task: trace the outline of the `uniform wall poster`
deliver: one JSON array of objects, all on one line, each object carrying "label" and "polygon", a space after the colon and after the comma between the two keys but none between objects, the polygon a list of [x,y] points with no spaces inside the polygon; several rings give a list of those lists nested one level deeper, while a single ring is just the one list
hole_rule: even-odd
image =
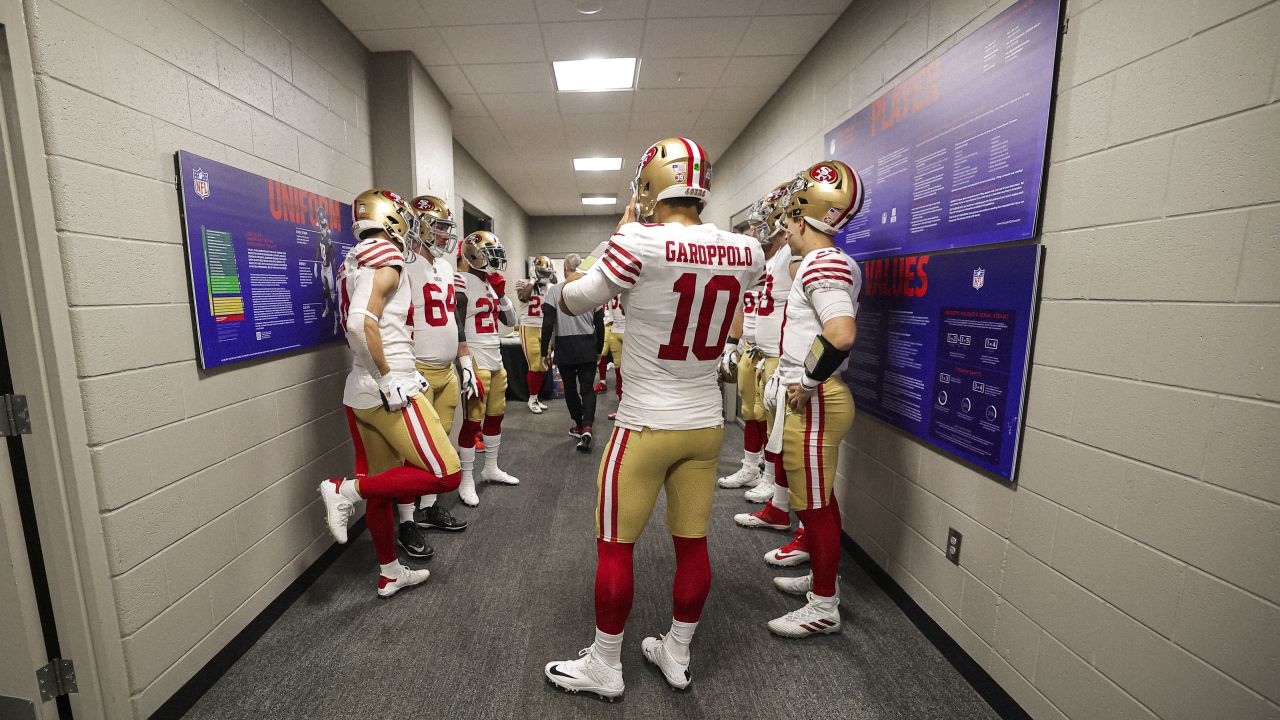
[{"label": "uniform wall poster", "polygon": [[825,135],[827,156],[844,161],[859,172],[865,183],[865,208],[840,233],[838,241],[855,259],[919,253],[1029,239],[1035,236],[1042,194],[1048,132],[1060,32],[1061,0],[1020,0]]},{"label": "uniform wall poster", "polygon": [[867,412],[1010,482],[1015,480],[1043,246],[1023,244],[940,254],[923,254],[860,261],[863,283],[857,319],[857,336],[844,377],[853,394],[858,412]]},{"label": "uniform wall poster", "polygon": [[176,154],[188,265],[201,367],[210,368],[344,339],[337,297],[337,274],[346,253],[356,242],[350,229],[351,205],[183,151]]}]

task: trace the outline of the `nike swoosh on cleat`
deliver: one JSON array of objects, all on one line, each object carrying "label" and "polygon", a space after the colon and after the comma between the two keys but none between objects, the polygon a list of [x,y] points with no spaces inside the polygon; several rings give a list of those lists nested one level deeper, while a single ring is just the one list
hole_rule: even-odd
[{"label": "nike swoosh on cleat", "polygon": [[550,669],[550,673],[569,679],[573,679],[573,676],[560,671],[558,666],[555,666]]}]

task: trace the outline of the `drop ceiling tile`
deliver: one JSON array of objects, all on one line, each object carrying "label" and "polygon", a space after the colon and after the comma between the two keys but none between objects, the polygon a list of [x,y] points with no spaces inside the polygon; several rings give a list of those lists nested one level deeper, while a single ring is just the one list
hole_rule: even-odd
[{"label": "drop ceiling tile", "polygon": [[759,86],[778,87],[787,78],[802,59],[803,54],[778,56],[737,56],[731,59],[718,84],[723,87]]},{"label": "drop ceiling tile", "polygon": [[750,16],[754,15],[761,0],[649,0],[647,17],[652,18],[672,18]]},{"label": "drop ceiling tile", "polygon": [[736,108],[728,109],[718,106],[710,106],[703,109],[695,126],[700,131],[704,129],[710,130],[731,129],[736,133],[745,127],[755,115],[757,110],[748,108]]},{"label": "drop ceiling tile", "polygon": [[440,29],[446,44],[460,64],[479,64],[533,62],[546,61],[538,24],[502,24],[500,25],[450,27]]},{"label": "drop ceiling tile", "polygon": [[807,54],[831,26],[838,15],[827,15],[806,15],[779,17],[757,17],[751,22],[750,27],[737,50],[737,55],[768,55]]},{"label": "drop ceiling tile", "polygon": [[764,0],[757,10],[757,15],[788,15],[811,14],[841,14],[849,5],[851,0]]},{"label": "drop ceiling tile", "polygon": [[539,92],[549,92],[553,90],[550,69],[545,61],[535,63],[514,63],[483,65],[463,65],[461,69],[477,93],[490,94]]},{"label": "drop ceiling tile", "polygon": [[413,52],[423,64],[428,66],[457,64],[454,58],[436,30],[431,28],[398,28],[398,29],[358,31],[354,33],[369,50],[374,52],[407,50]]},{"label": "drop ceiling tile", "polygon": [[747,17],[724,17],[719,18],[671,19],[650,19],[646,28],[642,52],[645,57],[705,57],[732,56],[752,20]]},{"label": "drop ceiling tile", "polygon": [[469,82],[459,66],[453,65],[439,65],[430,67],[428,74],[443,93],[451,98],[456,95],[471,94],[476,92]]},{"label": "drop ceiling tile", "polygon": [[500,23],[532,23],[538,20],[532,0],[419,0],[433,24],[439,26],[473,26]]},{"label": "drop ceiling tile", "polygon": [[617,92],[578,92],[556,93],[555,97],[561,113],[570,114],[629,113],[633,102],[634,91],[619,91]]},{"label": "drop ceiling tile", "polygon": [[529,126],[521,124],[513,125],[505,124],[500,121],[499,125],[511,148],[522,156],[540,156],[547,153],[562,154],[566,143],[566,138],[562,127],[557,126]]},{"label": "drop ceiling tile", "polygon": [[551,125],[560,126],[560,118],[553,93],[546,93],[528,93],[481,95],[482,100],[496,121],[501,122],[526,122],[530,124]]},{"label": "drop ceiling tile", "polygon": [[644,89],[636,91],[635,99],[632,110],[634,115],[655,111],[691,110],[695,112],[700,111],[706,104],[712,92],[698,88],[678,88],[676,89]]},{"label": "drop ceiling tile", "polygon": [[385,0],[379,3],[375,10],[367,0],[324,0],[324,3],[349,30],[394,29],[412,27],[425,27],[431,25],[417,0]]},{"label": "drop ceiling tile", "polygon": [[625,138],[626,125],[629,121],[629,112],[615,113],[565,114],[563,118],[565,130],[571,133],[579,132],[598,133],[602,131],[621,132],[621,137]]},{"label": "drop ceiling tile", "polygon": [[480,99],[478,95],[470,94],[463,94],[448,97],[448,99],[452,107],[452,115],[456,118],[463,118],[484,117],[488,118],[489,112]]},{"label": "drop ceiling tile", "polygon": [[702,58],[643,58],[641,62],[639,82],[639,88],[712,88],[716,86],[723,72],[730,61],[728,57],[706,57]]},{"label": "drop ceiling tile", "polygon": [[617,20],[615,21],[589,22],[542,23],[541,27],[547,55],[550,60],[572,60],[596,58],[638,57],[646,23],[642,20]]},{"label": "drop ceiling tile", "polygon": [[619,171],[600,173],[577,173],[576,188],[579,193],[616,193],[621,181],[621,175],[627,174]]},{"label": "drop ceiling tile", "polygon": [[480,157],[486,154],[509,152],[505,138],[495,123],[489,117],[474,117],[467,118],[467,122],[454,125],[454,138],[475,157],[480,161]]},{"label": "drop ceiling tile", "polygon": [[711,94],[706,107],[721,109],[747,109],[758,110],[774,93],[777,88],[761,87],[735,87],[731,88],[718,88]]},{"label": "drop ceiling tile", "polygon": [[601,11],[592,15],[584,15],[575,10],[579,0],[534,0],[538,16],[542,22],[616,20],[641,18],[645,16],[645,0],[596,0],[602,7]]}]

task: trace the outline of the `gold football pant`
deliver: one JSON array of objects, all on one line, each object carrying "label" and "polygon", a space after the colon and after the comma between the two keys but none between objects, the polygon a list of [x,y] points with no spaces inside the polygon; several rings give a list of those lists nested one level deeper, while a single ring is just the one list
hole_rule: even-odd
[{"label": "gold football pant", "polygon": [[665,488],[667,503],[667,525],[671,535],[690,538],[705,538],[716,485],[716,472],[723,435],[723,426],[691,430],[668,430],[615,428],[603,456],[597,479],[598,498],[596,517],[597,537],[611,542],[633,543],[638,539],[652,512],[659,491]]},{"label": "gold football pant", "polygon": [[534,326],[520,326],[520,338],[526,361],[528,372],[544,372],[540,341],[541,337],[541,328]]},{"label": "gold football pant", "polygon": [[508,383],[506,370],[488,370],[479,368],[473,361],[473,368],[483,389],[483,397],[479,399],[468,399],[466,403],[466,419],[479,424],[488,416],[504,416],[506,404],[505,395]]},{"label": "gold football pant", "polygon": [[446,434],[450,433],[459,401],[459,384],[455,366],[451,363],[442,367],[430,366],[418,362],[417,369],[427,380],[430,386],[426,394],[442,425]]},{"label": "gold football pant", "polygon": [[420,394],[413,397],[411,403],[400,411],[388,411],[381,407],[358,409],[347,407],[347,416],[355,450],[357,476],[374,475],[404,464],[409,464],[428,471],[441,478],[460,471],[459,458],[427,396]]},{"label": "gold football pant", "polygon": [[744,344],[737,366],[737,385],[740,397],[740,413],[744,422],[760,421],[764,419],[763,405],[759,402],[760,393],[756,365],[757,360],[750,344]]},{"label": "gold football pant", "polygon": [[782,458],[789,482],[788,499],[792,511],[816,509],[830,504],[836,473],[839,446],[854,422],[854,405],[849,390],[838,376],[833,376],[823,383],[812,395],[806,408],[798,414],[787,407],[784,421]]},{"label": "gold football pant", "polygon": [[780,358],[774,357],[764,357],[763,365],[757,372],[757,383],[754,410],[756,414],[766,421],[766,426],[771,434],[775,419],[775,413],[766,411],[764,404],[765,389],[770,379],[777,370]]},{"label": "gold football pant", "polygon": [[624,334],[615,332],[610,329],[605,334],[604,347],[602,351],[601,357],[612,356],[612,361],[616,367],[621,368],[624,339]]}]

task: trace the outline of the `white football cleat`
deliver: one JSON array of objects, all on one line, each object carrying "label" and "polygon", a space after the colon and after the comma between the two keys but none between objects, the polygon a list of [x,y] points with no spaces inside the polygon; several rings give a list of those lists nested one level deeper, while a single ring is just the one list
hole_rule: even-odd
[{"label": "white football cleat", "polygon": [[608,702],[622,699],[625,688],[621,669],[613,668],[595,654],[591,646],[580,651],[578,660],[555,661],[548,663],[543,670],[547,680],[558,687],[571,693],[586,692],[594,694]]},{"label": "white football cleat", "polygon": [[775,483],[768,478],[763,478],[759,483],[745,493],[745,499],[750,502],[757,503],[763,503],[771,499],[774,494]]},{"label": "white football cleat", "polygon": [[745,487],[752,487],[759,483],[761,478],[762,474],[758,466],[750,464],[744,462],[741,468],[731,475],[718,479],[717,483],[721,488],[730,489]]},{"label": "white football cleat", "polygon": [[841,621],[838,610],[839,598],[820,598],[810,591],[807,595],[808,603],[803,607],[768,622],[768,629],[775,634],[785,637],[798,638],[813,635],[839,632]]},{"label": "white football cleat", "polygon": [[665,634],[657,637],[647,637],[642,640],[641,649],[646,660],[660,669],[669,685],[676,690],[686,690],[691,683],[692,678],[689,669],[689,662],[681,663],[675,659],[667,649],[664,641]]},{"label": "white football cleat", "polygon": [[430,573],[427,569],[417,570],[402,567],[399,577],[395,579],[388,578],[380,575],[377,593],[381,598],[388,598],[403,589],[421,584],[429,578]]},{"label": "white football cleat", "polygon": [[550,407],[542,401],[540,397],[535,397],[536,401],[541,410],[545,411]]},{"label": "white football cleat", "polygon": [[326,524],[330,532],[338,544],[346,544],[348,537],[347,531],[349,523],[355,512],[354,503],[343,495],[340,491],[341,484],[345,482],[355,482],[344,478],[330,478],[321,482],[318,489],[325,508]]},{"label": "white football cleat", "polygon": [[778,530],[786,530],[790,528],[791,522],[789,513],[778,508],[769,500],[763,509],[754,513],[739,513],[734,516],[735,522],[742,527],[751,528],[764,528]]},{"label": "white football cleat", "polygon": [[469,507],[475,507],[479,505],[479,499],[476,490],[474,479],[472,474],[468,472],[462,474],[458,490],[460,500]]},{"label": "white football cleat", "polygon": [[508,485],[519,485],[519,479],[507,473],[496,466],[486,466],[481,473],[481,479],[486,482],[491,482]]},{"label": "white football cleat", "polygon": [[538,401],[537,396],[531,396],[529,399],[527,404],[530,411],[535,414],[540,414],[543,412],[543,408]]},{"label": "white football cleat", "polygon": [[800,527],[796,532],[791,542],[779,548],[772,550],[765,554],[765,560],[767,564],[780,567],[787,567],[800,565],[810,561],[810,555],[804,528]]},{"label": "white football cleat", "polygon": [[805,595],[812,591],[813,575],[811,573],[797,577],[774,577],[773,583],[777,589],[788,594],[799,595]]}]

